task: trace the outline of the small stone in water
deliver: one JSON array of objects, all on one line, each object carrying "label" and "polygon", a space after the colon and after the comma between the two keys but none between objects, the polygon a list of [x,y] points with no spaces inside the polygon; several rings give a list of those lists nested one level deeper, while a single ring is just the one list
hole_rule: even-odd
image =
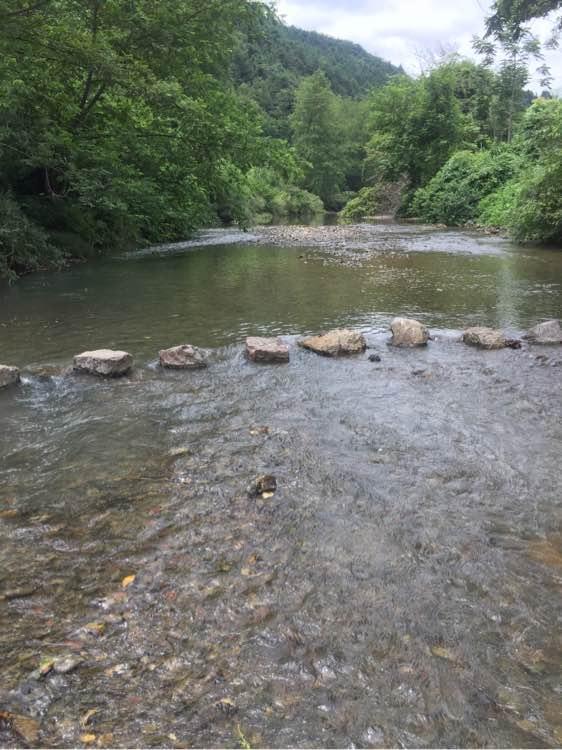
[{"label": "small stone in water", "polygon": [[0,711],[0,729],[5,725],[27,743],[27,745],[36,746],[39,734],[39,724],[34,718],[12,713],[8,711]]},{"label": "small stone in water", "polygon": [[275,492],[277,488],[277,482],[275,477],[271,475],[264,475],[257,478],[252,484],[249,489],[249,495],[252,496],[271,497]]},{"label": "small stone in water", "polygon": [[0,365],[0,388],[19,383],[20,379],[20,374],[18,368],[12,366]]},{"label": "small stone in water", "polygon": [[84,625],[84,630],[91,634],[99,636],[103,634],[105,630],[105,623],[101,622],[91,622]]},{"label": "small stone in water", "polygon": [[376,354],[371,354],[368,359],[369,359],[370,362],[380,362],[381,360],[381,359],[380,355]]},{"label": "small stone in water", "polygon": [[257,427],[252,427],[250,430],[250,435],[255,436],[260,434],[264,434],[265,435],[269,434],[269,427],[267,426],[255,426]]},{"label": "small stone in water", "polygon": [[87,711],[80,719],[80,724],[84,729],[90,724],[93,717],[99,712],[99,708],[92,708]]},{"label": "small stone in water", "polygon": [[66,656],[54,660],[53,668],[56,673],[61,674],[66,674],[72,671],[78,667],[83,661],[81,658],[72,656]]},{"label": "small stone in water", "polygon": [[217,708],[228,716],[232,716],[238,709],[236,705],[232,700],[228,698],[220,699],[216,704]]},{"label": "small stone in water", "polygon": [[38,676],[45,676],[53,669],[55,662],[54,658],[48,658],[43,660],[40,664],[38,671]]},{"label": "small stone in water", "polygon": [[455,661],[454,657],[448,649],[444,647],[440,646],[434,646],[430,648],[433,655],[450,661]]}]

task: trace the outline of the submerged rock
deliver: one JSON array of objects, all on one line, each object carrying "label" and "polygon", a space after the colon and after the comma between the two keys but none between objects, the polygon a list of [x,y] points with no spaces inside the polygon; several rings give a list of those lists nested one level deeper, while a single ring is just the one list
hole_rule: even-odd
[{"label": "submerged rock", "polygon": [[509,339],[501,331],[485,327],[472,327],[465,330],[462,337],[463,342],[469,345],[478,347],[483,349],[492,350],[509,347],[514,348],[520,348],[521,344],[519,340]]},{"label": "submerged rock", "polygon": [[246,355],[251,361],[269,363],[284,363],[289,361],[289,348],[280,338],[274,337],[248,337],[246,340]]},{"label": "submerged rock", "polygon": [[49,380],[53,378],[66,376],[72,372],[72,368],[55,365],[45,364],[47,365],[41,365],[26,367],[25,370],[25,374],[28,374],[40,380]]},{"label": "submerged rock", "polygon": [[409,347],[422,346],[426,345],[430,337],[427,327],[415,319],[396,317],[391,323],[390,327],[392,334],[391,345],[399,347]]},{"label": "submerged rock", "polygon": [[77,657],[70,655],[68,656],[60,657],[55,659],[53,663],[53,669],[55,673],[62,674],[66,674],[74,670],[83,663],[83,659],[81,657]]},{"label": "submerged rock", "polygon": [[250,497],[254,497],[266,495],[270,495],[276,492],[277,486],[277,481],[275,477],[271,475],[263,475],[254,480],[250,485],[248,489],[248,493]]},{"label": "submerged rock", "polygon": [[40,726],[38,721],[30,716],[26,716],[10,712],[11,711],[0,710],[0,730],[6,728],[29,746],[36,746],[39,738],[39,730]]},{"label": "submerged rock", "polygon": [[159,362],[162,367],[173,369],[197,369],[207,367],[207,363],[205,355],[203,351],[191,345],[185,344],[162,350],[159,353]]},{"label": "submerged rock", "polygon": [[0,388],[6,387],[10,385],[17,384],[20,380],[20,375],[19,370],[17,367],[2,365],[0,365]]},{"label": "submerged rock", "polygon": [[133,358],[129,353],[117,350],[102,349],[98,350],[84,352],[74,357],[74,370],[78,372],[100,375],[108,377],[116,377],[124,375],[131,369],[133,362]]},{"label": "submerged rock", "polygon": [[559,320],[553,319],[538,324],[529,330],[528,334],[524,337],[534,343],[543,344],[558,344],[562,343],[562,327]]},{"label": "submerged rock", "polygon": [[347,329],[336,329],[314,336],[308,337],[298,342],[300,346],[325,356],[337,356],[360,353],[366,350],[366,342],[364,336],[357,332]]}]

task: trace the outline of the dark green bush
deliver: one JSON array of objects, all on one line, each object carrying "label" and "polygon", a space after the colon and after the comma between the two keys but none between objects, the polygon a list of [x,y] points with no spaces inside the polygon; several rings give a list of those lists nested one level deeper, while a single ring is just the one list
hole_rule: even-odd
[{"label": "dark green bush", "polygon": [[3,192],[0,196],[0,277],[16,278],[19,274],[43,268],[59,266],[64,262],[64,255],[50,243],[46,233],[29,219],[18,205],[10,194]]},{"label": "dark green bush", "polygon": [[478,218],[480,201],[486,196],[495,191],[517,173],[520,166],[520,157],[510,147],[500,147],[494,150],[477,152],[459,151],[453,155],[426,186],[416,191],[410,209],[411,214],[429,222],[451,225],[462,225]]}]

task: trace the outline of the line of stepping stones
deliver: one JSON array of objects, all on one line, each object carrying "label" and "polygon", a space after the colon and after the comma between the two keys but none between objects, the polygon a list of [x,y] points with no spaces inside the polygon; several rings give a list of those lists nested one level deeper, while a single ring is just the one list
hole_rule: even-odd
[{"label": "line of stepping stones", "polygon": [[[322,355],[336,357],[364,352],[367,347],[365,337],[360,333],[347,329],[336,329],[299,340],[297,345]],[[127,374],[133,366],[133,357],[129,352],[104,349],[77,354],[73,360],[73,371],[109,377],[118,377]],[[285,363],[289,361],[289,346],[277,337],[247,337],[246,342],[246,355],[250,361],[265,363]],[[426,326],[414,319],[398,317],[393,320],[390,326],[392,334],[391,345],[398,347],[425,346],[432,337]],[[159,351],[159,362],[162,367],[173,369],[194,369],[207,367],[206,355],[202,350],[190,345],[181,345]],[[464,343],[484,349],[521,348],[521,340],[507,338],[501,331],[485,327],[470,327],[463,332],[462,339]],[[559,320],[548,320],[533,327],[525,337],[532,343],[549,344],[562,344],[562,328]],[[20,382],[20,372],[17,367],[0,365],[0,389]]]}]

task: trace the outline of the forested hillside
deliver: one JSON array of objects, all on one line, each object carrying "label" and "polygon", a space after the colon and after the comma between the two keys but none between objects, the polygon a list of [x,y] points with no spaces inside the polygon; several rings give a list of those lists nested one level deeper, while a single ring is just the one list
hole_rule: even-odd
[{"label": "forested hillside", "polygon": [[366,95],[371,89],[385,84],[391,76],[405,71],[376,56],[370,54],[358,45],[348,41],[335,39],[319,33],[302,30],[282,23],[272,14],[266,13],[260,18],[261,22],[242,35],[234,56],[232,69],[234,80],[258,102],[268,117],[266,127],[274,135],[290,137],[288,118],[293,108],[296,88],[303,77],[309,76],[320,70],[324,72],[334,93],[343,97],[359,98]]}]

